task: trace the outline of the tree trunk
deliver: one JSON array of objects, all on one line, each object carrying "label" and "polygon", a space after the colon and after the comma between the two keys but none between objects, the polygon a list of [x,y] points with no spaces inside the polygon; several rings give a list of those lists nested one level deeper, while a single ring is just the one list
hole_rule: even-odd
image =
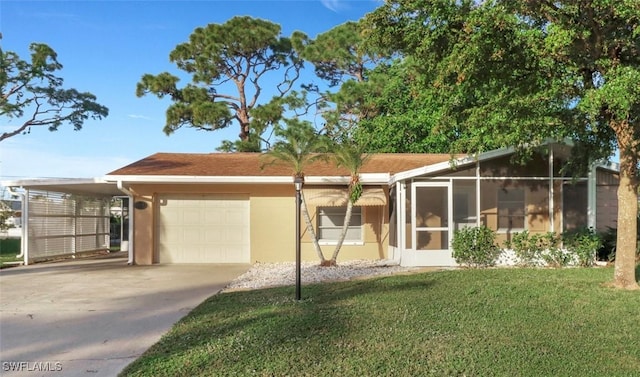
[{"label": "tree trunk", "polygon": [[239,135],[239,139],[244,142],[246,142],[249,140],[250,128],[248,121],[247,123],[241,123],[240,128],[241,131]]},{"label": "tree trunk", "polygon": [[320,260],[320,263],[323,267],[327,262],[324,257],[323,253],[318,241],[308,210],[303,192],[301,192],[302,204],[302,212],[306,225],[308,231],[312,240],[314,248]]},{"label": "tree trunk", "polygon": [[626,289],[638,289],[639,287],[635,277],[637,244],[638,191],[637,170],[637,156],[635,152],[632,129],[628,125],[617,125],[616,131],[624,130],[629,131],[631,135],[626,132],[617,132],[620,155],[620,179],[618,191],[618,197],[617,234],[614,279],[614,286]]},{"label": "tree trunk", "polygon": [[349,199],[347,203],[347,207],[343,224],[342,230],[330,261],[330,264],[334,266],[337,265],[337,258],[347,233],[348,229],[351,219],[353,207],[353,202]]}]

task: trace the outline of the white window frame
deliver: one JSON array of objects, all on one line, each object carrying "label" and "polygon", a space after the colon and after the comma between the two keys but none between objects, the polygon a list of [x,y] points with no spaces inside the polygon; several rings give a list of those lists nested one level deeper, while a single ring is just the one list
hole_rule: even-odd
[{"label": "white window frame", "polygon": [[[337,215],[339,218],[344,219],[347,207],[331,207],[333,206],[325,207],[319,206],[317,209],[317,234],[319,245],[336,245],[338,241],[337,239],[322,239],[322,229],[336,229],[341,232],[343,222],[332,226],[322,226],[322,217],[328,213],[326,212]],[[359,239],[353,239],[345,238],[343,245],[364,245],[364,226],[363,228],[364,211],[363,207],[358,206],[354,206],[351,219],[349,226],[349,229],[358,229],[360,233]],[[361,220],[358,222],[357,217]]]},{"label": "white window frame", "polygon": [[[526,195],[526,190],[522,187],[511,187],[507,188],[500,188],[496,195],[496,201],[497,221],[496,225],[498,233],[517,232],[521,232],[527,229],[527,218]],[[504,205],[512,205],[508,208],[514,208],[521,205],[522,211],[522,215],[523,227],[500,227],[500,221],[501,217],[505,217],[500,214],[500,211]],[[508,191],[506,192],[517,191],[522,191],[522,201],[516,200],[501,200],[500,195],[500,191]],[[516,218],[520,218],[520,216],[508,215],[510,219]],[[510,223],[514,223],[511,220]]]}]

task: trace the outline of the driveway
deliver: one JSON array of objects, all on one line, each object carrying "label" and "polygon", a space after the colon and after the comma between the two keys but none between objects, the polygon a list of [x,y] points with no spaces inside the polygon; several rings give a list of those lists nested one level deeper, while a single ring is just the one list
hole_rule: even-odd
[{"label": "driveway", "polygon": [[176,322],[208,297],[217,293],[236,277],[248,270],[249,265],[176,265],[126,266],[127,258],[111,258],[44,264],[0,270],[0,376],[72,376],[113,377],[155,343]]}]

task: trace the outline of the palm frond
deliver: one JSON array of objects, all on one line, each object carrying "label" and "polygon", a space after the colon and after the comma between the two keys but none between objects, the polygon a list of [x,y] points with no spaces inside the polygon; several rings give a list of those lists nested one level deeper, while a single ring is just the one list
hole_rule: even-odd
[{"label": "palm frond", "polygon": [[272,149],[265,153],[267,161],[263,166],[275,164],[289,167],[293,175],[297,177],[303,177],[305,168],[315,161],[327,159],[328,144],[326,140],[315,132],[312,126],[304,122],[295,122],[291,121],[290,127],[279,131],[279,135],[282,139],[274,144]]}]

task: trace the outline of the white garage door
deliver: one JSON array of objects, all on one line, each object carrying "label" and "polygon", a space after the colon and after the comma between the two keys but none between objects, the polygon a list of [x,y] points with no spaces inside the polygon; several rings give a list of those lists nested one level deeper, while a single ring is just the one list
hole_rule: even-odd
[{"label": "white garage door", "polygon": [[218,195],[168,195],[160,197],[160,205],[158,226],[159,244],[159,263],[250,263],[249,201],[246,196],[216,194]]}]

